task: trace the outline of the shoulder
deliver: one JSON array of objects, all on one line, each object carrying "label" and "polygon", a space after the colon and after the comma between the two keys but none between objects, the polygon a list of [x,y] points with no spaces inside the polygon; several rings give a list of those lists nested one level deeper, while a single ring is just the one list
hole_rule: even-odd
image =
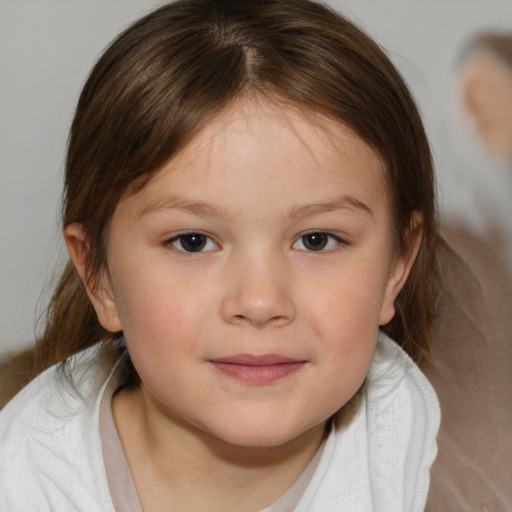
[{"label": "shoulder", "polygon": [[440,416],[436,395],[428,381],[408,355],[394,342],[381,333],[370,369],[356,410],[349,422],[342,421],[334,424],[325,444],[321,459],[314,476],[297,510],[302,512],[307,510],[330,511],[340,510],[340,502],[353,512],[401,510],[411,512],[423,512],[429,487],[429,471],[437,452],[436,439]]},{"label": "shoulder", "polygon": [[433,388],[427,378],[409,356],[399,345],[380,331],[375,353],[367,376],[366,391],[370,406],[377,408],[376,411],[386,409],[393,404],[408,409],[412,406],[412,412],[416,419],[423,421],[435,434],[439,425],[439,407],[437,397]]},{"label": "shoulder", "polygon": [[[82,420],[82,416],[87,414],[94,406],[97,393],[106,377],[104,373],[97,370],[94,362],[97,349],[92,348],[70,358],[66,363],[66,370],[60,365],[53,366],[41,374],[18,393],[0,412],[0,449],[5,449],[9,445],[4,441],[16,438],[27,433],[38,434],[38,438],[42,437],[44,432],[50,433],[56,430],[62,431],[68,425],[72,425],[74,418]],[[22,445],[11,449],[20,450],[26,446]]]},{"label": "shoulder", "polygon": [[88,493],[99,494],[89,503],[94,504],[108,491],[101,481],[103,466],[99,433],[99,406],[103,388],[108,376],[95,365],[96,349],[90,349],[71,358],[67,364],[69,372],[66,376],[58,367],[53,367],[43,373],[22,390],[0,413],[0,510],[63,510],[71,508],[81,510],[76,504],[89,500]]},{"label": "shoulder", "polygon": [[389,504],[389,510],[397,507],[402,510],[423,511],[428,492],[430,477],[430,468],[437,454],[436,438],[440,422],[439,404],[434,389],[418,367],[399,345],[382,333],[380,333],[376,351],[368,374],[365,393],[365,418],[367,423],[368,435],[369,464],[372,481],[372,493],[377,502]]},{"label": "shoulder", "polygon": [[424,511],[430,480],[430,468],[437,454],[436,438],[440,422],[439,404],[433,388],[419,368],[405,352],[393,341],[381,332],[373,361],[368,376],[368,388],[366,394],[366,413],[368,424],[369,451],[376,455],[371,462],[373,473],[373,495],[381,503],[395,503],[404,510]]}]

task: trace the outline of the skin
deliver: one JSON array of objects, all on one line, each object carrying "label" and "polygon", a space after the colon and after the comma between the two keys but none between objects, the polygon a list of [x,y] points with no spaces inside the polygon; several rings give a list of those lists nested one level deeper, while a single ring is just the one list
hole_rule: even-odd
[{"label": "skin", "polygon": [[[143,383],[137,391],[117,393],[113,402],[114,416],[144,510],[259,510],[269,505],[288,489],[312,458],[323,438],[325,421],[351,399],[362,384],[373,356],[378,328],[394,316],[394,301],[407,277],[421,240],[420,226],[410,232],[410,250],[401,256],[393,253],[388,199],[384,188],[382,163],[374,151],[349,129],[326,119],[303,116],[295,109],[252,99],[236,102],[205,127],[186,148],[159,171],[154,179],[138,193],[127,193],[115,209],[109,233],[108,267],[89,294],[102,325],[110,331],[124,331],[129,352]],[[221,371],[213,360],[238,354],[284,356],[300,363],[294,371],[272,382],[247,382]],[[86,236],[80,224],[67,225],[65,234],[70,254],[82,276],[86,274]],[[185,252],[181,235],[192,231],[205,236],[201,252]],[[324,233],[320,250],[311,250],[311,233]]]}]

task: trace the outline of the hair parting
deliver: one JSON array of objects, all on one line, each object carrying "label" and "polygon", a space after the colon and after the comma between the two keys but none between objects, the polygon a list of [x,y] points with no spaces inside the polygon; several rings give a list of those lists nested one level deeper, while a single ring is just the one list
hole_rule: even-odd
[{"label": "hair parting", "polygon": [[[417,361],[429,353],[432,282],[436,266],[437,227],[431,154],[418,110],[403,80],[381,48],[349,21],[325,5],[307,0],[181,0],[163,6],[127,28],[106,50],[92,70],[79,99],[69,136],[62,215],[63,226],[81,222],[87,235],[89,275],[92,285],[107,264],[109,222],[122,195],[143,186],[162,166],[180,152],[208,122],[230,104],[245,95],[294,105],[306,114],[319,114],[351,128],[381,156],[393,219],[395,250],[407,251],[406,237],[414,219],[421,219],[423,237],[419,254],[406,284],[396,302],[396,317],[383,329]],[[107,365],[122,352],[122,333],[110,333],[101,327],[75,268],[68,261],[49,304],[46,330],[37,345],[37,358],[40,370],[100,342]],[[126,385],[137,383],[137,374],[126,360]]]}]

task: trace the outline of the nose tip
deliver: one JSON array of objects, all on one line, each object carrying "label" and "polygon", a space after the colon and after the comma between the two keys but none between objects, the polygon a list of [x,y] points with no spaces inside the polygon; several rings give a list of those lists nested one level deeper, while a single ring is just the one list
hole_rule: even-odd
[{"label": "nose tip", "polygon": [[267,278],[263,279],[262,276],[252,275],[239,280],[235,291],[224,298],[221,306],[223,319],[228,323],[240,325],[251,325],[255,327],[271,326],[276,327],[284,326],[293,321],[295,314],[295,308],[292,300],[285,286],[280,285],[276,279]]}]

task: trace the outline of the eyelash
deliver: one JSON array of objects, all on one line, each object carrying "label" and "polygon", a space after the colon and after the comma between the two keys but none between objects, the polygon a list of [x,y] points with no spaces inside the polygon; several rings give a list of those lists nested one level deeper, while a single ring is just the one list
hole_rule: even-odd
[{"label": "eyelash", "polygon": [[[172,246],[179,251],[188,254],[196,254],[204,252],[208,252],[219,248],[219,245],[210,237],[203,233],[194,231],[181,233],[165,241],[163,245],[167,247]],[[314,253],[319,252],[329,252],[336,249],[340,245],[348,245],[345,241],[334,234],[322,231],[311,231],[301,235],[293,244],[292,248],[302,251]],[[214,247],[207,247],[212,244]],[[188,244],[188,249],[184,244]],[[303,247],[298,247],[301,243]],[[316,243],[318,248],[314,248]],[[188,250],[189,249],[198,249],[196,250]],[[307,245],[311,246],[308,249]]]},{"label": "eyelash", "polygon": [[[200,232],[194,231],[189,232],[181,233],[169,239],[164,242],[164,246],[168,247],[172,246],[179,251],[188,254],[195,254],[210,251],[219,248],[218,244],[214,242],[212,238],[205,234]],[[191,238],[195,237],[199,238],[201,243],[200,242],[197,246],[200,250],[187,250],[183,244],[187,237]],[[203,249],[210,244],[211,244],[215,247],[204,250]],[[193,242],[190,239],[189,242]]]},{"label": "eyelash", "polygon": [[[293,245],[292,248],[299,250],[312,253],[321,252],[329,252],[337,249],[341,245],[348,245],[345,241],[338,236],[328,232],[320,231],[311,231],[301,235]],[[314,237],[318,237],[319,247],[318,249],[308,248],[306,246],[305,241],[309,237]],[[301,243],[306,248],[299,248],[297,244]],[[312,238],[307,243],[315,242],[314,238]]]}]

